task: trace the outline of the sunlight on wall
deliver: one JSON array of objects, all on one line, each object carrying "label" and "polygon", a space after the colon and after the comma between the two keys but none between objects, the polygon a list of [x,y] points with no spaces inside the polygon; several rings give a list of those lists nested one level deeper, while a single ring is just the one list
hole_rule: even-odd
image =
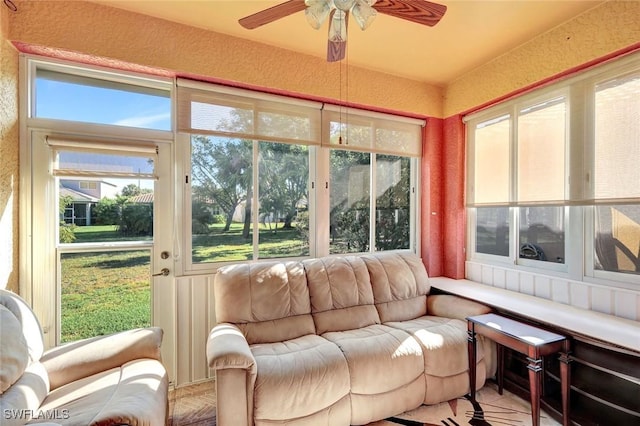
[{"label": "sunlight on wall", "polygon": [[13,181],[10,186],[10,195],[5,205],[0,218],[0,288],[7,288],[11,276],[14,271],[13,256],[7,255],[13,253],[14,253],[14,231],[13,202]]}]

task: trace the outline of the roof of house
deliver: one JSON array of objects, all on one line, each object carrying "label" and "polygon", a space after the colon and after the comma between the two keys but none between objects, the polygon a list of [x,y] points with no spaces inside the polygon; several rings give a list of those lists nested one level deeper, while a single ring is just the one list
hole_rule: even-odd
[{"label": "roof of house", "polygon": [[77,191],[61,186],[60,189],[60,197],[71,197],[74,203],[83,203],[98,202],[99,200],[98,198],[90,196],[90,195]]},{"label": "roof of house", "polygon": [[154,194],[152,193],[145,193],[129,198],[129,202],[134,203],[142,204],[145,203],[153,203],[154,199]]}]

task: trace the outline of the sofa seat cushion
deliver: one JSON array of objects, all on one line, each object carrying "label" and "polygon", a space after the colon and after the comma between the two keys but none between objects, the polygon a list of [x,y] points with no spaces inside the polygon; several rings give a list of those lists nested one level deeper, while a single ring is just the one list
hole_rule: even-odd
[{"label": "sofa seat cushion", "polygon": [[[413,381],[424,372],[424,364],[422,350],[417,341],[409,333],[383,325],[372,325],[363,328],[339,332],[329,332],[322,336],[338,345],[346,358],[348,363],[351,380],[351,392],[355,394],[377,394],[392,391]],[[386,371],[393,372],[393,374],[380,374]]]},{"label": "sofa seat cushion", "polygon": [[[427,375],[444,377],[456,375],[468,371],[467,324],[461,320],[431,316],[424,316],[413,320],[384,323],[390,327],[405,331],[415,338],[422,348],[424,353],[424,370]],[[478,362],[482,360],[484,356],[482,345],[478,345],[478,351],[477,358]]]},{"label": "sofa seat cushion", "polygon": [[338,332],[324,333],[324,337],[338,345],[346,358],[348,363],[351,385],[351,424],[360,425],[384,418],[418,407],[424,399],[425,389],[424,364],[421,347],[415,339],[406,332],[379,324],[361,328]]},{"label": "sofa seat cushion", "polygon": [[34,420],[29,424],[51,421],[61,425],[98,425],[111,424],[144,425],[161,425],[165,423],[167,406],[168,378],[165,369],[159,361],[150,359],[141,359],[126,363],[120,367],[111,369],[70,383],[53,390],[47,397],[37,412],[45,416],[52,416],[56,418]]},{"label": "sofa seat cushion", "polygon": [[335,406],[332,424],[348,424],[350,416],[348,400],[350,384],[347,363],[339,347],[318,335],[308,335],[282,342],[257,344],[250,346],[257,365],[257,376],[254,391],[254,416],[256,424],[272,422],[276,424],[294,419],[313,418],[320,413]]}]

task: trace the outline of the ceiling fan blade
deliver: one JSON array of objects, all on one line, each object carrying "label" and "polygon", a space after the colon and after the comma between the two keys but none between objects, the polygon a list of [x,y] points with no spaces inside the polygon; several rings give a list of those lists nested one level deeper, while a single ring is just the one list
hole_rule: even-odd
[{"label": "ceiling fan blade", "polygon": [[246,29],[254,29],[305,9],[306,7],[304,0],[290,0],[285,2],[240,19],[238,22]]},{"label": "ceiling fan blade", "polygon": [[437,24],[446,12],[447,6],[423,0],[377,0],[373,6],[378,12],[424,25],[433,26]]}]

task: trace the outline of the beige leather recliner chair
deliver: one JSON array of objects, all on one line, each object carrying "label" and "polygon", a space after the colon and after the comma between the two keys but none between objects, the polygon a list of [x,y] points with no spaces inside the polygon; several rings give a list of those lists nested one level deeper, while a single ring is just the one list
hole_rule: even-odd
[{"label": "beige leather recliner chair", "polygon": [[0,423],[4,426],[43,423],[50,425],[163,425],[167,423],[168,405],[168,375],[159,357],[163,334],[162,329],[155,327],[140,329],[78,341],[44,351],[42,329],[36,317],[23,299],[11,292],[0,289]]}]

